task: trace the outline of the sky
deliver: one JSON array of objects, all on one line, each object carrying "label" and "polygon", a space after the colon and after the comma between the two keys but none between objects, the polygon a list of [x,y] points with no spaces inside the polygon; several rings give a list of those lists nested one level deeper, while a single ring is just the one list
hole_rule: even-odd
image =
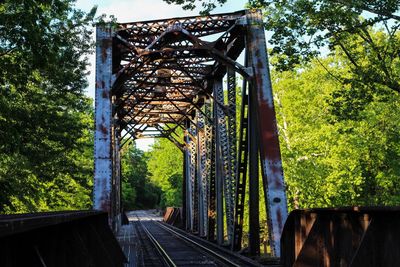
[{"label": "sky", "polygon": [[[180,17],[198,15],[201,8],[201,3],[198,8],[192,11],[183,10],[180,6],[168,4],[162,0],[76,0],[76,7],[86,12],[90,11],[93,6],[98,6],[97,15],[106,14],[108,16],[112,15],[116,17],[118,22],[129,22]],[[228,0],[228,3],[223,6],[216,9],[211,13],[226,13],[244,9],[246,0]],[[94,98],[95,78],[95,56],[91,55],[89,58],[90,64],[90,75],[88,75],[89,86],[86,91],[88,96]],[[148,150],[151,145],[154,141],[153,139],[140,139],[136,141],[137,147],[143,150]],[[94,34],[91,38],[95,38]]]}]

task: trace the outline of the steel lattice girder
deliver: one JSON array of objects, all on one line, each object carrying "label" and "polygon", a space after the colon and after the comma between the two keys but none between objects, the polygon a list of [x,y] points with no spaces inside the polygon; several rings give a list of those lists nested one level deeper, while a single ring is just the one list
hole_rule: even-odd
[{"label": "steel lattice girder", "polygon": [[[227,219],[228,240],[236,250],[240,244],[241,230],[243,222],[244,187],[246,182],[246,170],[238,168],[237,155],[235,71],[240,74],[255,94],[246,104],[256,113],[252,131],[257,133],[250,138],[240,138],[239,150],[252,153],[248,165],[254,171],[260,160],[267,207],[270,238],[273,254],[279,256],[279,239],[287,213],[281,161],[265,43],[264,31],[260,11],[241,11],[233,13],[213,15],[204,17],[192,17],[118,24],[114,30],[98,25],[97,53],[95,167],[95,208],[109,211],[113,215],[118,215],[118,204],[112,204],[120,189],[113,185],[118,178],[118,146],[123,146],[129,139],[161,137],[169,138],[185,155],[185,191],[184,203],[187,229],[204,234],[210,239],[223,243],[224,215]],[[227,106],[222,88],[223,77],[227,74],[228,80]],[[236,61],[243,49],[248,54],[245,67]],[[177,139],[176,130],[177,126],[185,130],[185,141]],[[249,152],[251,138],[261,145]],[[240,166],[246,166],[247,158],[240,155]],[[241,187],[241,197],[236,199],[237,187]],[[204,218],[206,208],[209,218]],[[248,124],[241,121],[241,127]],[[247,120],[244,115],[241,120]],[[252,237],[257,239],[257,233]]]}]

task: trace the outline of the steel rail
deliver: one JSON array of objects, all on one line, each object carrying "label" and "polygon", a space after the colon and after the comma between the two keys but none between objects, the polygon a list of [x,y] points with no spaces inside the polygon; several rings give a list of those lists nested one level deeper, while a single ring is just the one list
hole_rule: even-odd
[{"label": "steel rail", "polygon": [[175,236],[193,245],[198,248],[200,248],[205,251],[208,255],[209,254],[218,260],[229,266],[241,267],[243,265],[239,265],[231,260],[208,248],[189,238],[183,235],[168,227],[157,221],[153,221],[155,222],[161,227]]},{"label": "steel rail", "polygon": [[158,242],[155,238],[144,225],[141,221],[139,217],[137,216],[138,221],[140,225],[149,239],[156,249],[162,260],[165,264],[167,266],[173,267],[177,267],[177,266],[172,260],[167,253]]}]

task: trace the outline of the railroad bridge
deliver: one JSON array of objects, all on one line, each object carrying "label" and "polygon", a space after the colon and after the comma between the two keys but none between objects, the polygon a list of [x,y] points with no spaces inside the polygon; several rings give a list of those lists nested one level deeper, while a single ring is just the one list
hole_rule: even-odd
[{"label": "railroad bridge", "polygon": [[[120,198],[121,191],[120,150],[127,142],[141,138],[167,138],[183,152],[183,203],[182,212],[183,230],[190,233],[190,238],[175,228],[185,239],[195,239],[210,252],[217,250],[220,258],[214,261],[199,260],[198,265],[219,266],[258,266],[255,262],[233,253],[242,249],[244,210],[248,204],[249,216],[248,255],[257,256],[260,252],[260,186],[264,191],[269,239],[271,266],[400,266],[396,253],[390,253],[398,250],[400,233],[395,226],[400,220],[400,210],[396,208],[360,208],[320,209],[295,211],[288,215],[283,173],[262,14],[257,10],[246,10],[233,13],[128,23],[98,25],[96,37],[95,162],[93,200],[94,211],[12,216],[3,216],[0,220],[0,237],[3,241],[1,247],[7,256],[1,259],[4,266],[18,266],[22,262],[27,266],[121,266],[126,259],[130,259],[130,248],[140,243],[147,247],[154,246],[157,255],[165,255],[152,266],[177,266],[160,243],[169,243],[159,229],[169,226],[148,223],[122,226],[124,215],[121,211]],[[126,254],[122,252],[111,230],[117,235]],[[17,250],[27,253],[25,258],[19,258]],[[132,239],[131,234],[135,227],[139,235]],[[240,83],[240,99],[236,90]],[[171,250],[180,250],[178,245]]]},{"label": "railroad bridge", "polygon": [[[183,214],[186,229],[222,244],[228,241],[236,250],[240,249],[247,177],[247,169],[249,178],[250,241],[252,253],[257,254],[259,247],[259,164],[267,203],[271,247],[274,255],[280,256],[280,238],[287,215],[286,200],[276,121],[271,88],[264,30],[261,11],[241,11],[235,13],[154,21],[119,24],[117,28],[110,26],[97,27],[96,76],[96,110],[94,208],[110,212],[110,222],[115,229],[120,223],[120,148],[129,138],[162,137],[170,139],[184,154],[184,201]],[[237,73],[242,78],[242,100],[239,120],[241,125],[237,131],[236,91]],[[184,140],[177,135],[177,130],[184,130]],[[244,52],[244,63],[240,64],[237,59]],[[227,233],[227,240],[223,240],[225,228]]]}]

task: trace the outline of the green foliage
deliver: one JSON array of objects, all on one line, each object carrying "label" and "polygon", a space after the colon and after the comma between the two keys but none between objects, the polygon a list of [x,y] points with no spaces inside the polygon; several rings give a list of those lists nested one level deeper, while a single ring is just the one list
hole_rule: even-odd
[{"label": "green foliage", "polygon": [[[385,86],[400,93],[400,85],[397,78],[399,61],[398,52],[400,48],[398,29],[400,24],[400,18],[395,13],[400,9],[400,1],[396,0],[374,1],[357,0],[349,1],[335,0],[315,1],[301,0],[279,1],[250,1],[249,7],[260,7],[265,9],[266,23],[266,28],[273,33],[269,41],[272,45],[272,54],[277,56],[277,61],[275,65],[278,70],[287,70],[295,68],[297,64],[308,62],[322,53],[331,52],[341,53],[351,65],[349,69],[354,76],[350,81],[344,77],[338,77],[344,83],[350,84],[354,87],[364,87],[373,88],[377,86]],[[379,28],[383,28],[378,33],[374,32]]]},{"label": "green foliage", "polygon": [[[348,90],[352,87],[342,83],[333,77],[337,75],[348,75],[350,66],[345,58],[338,55],[315,61],[301,69],[279,73],[274,73],[274,82],[275,96],[281,140],[285,177],[288,187],[289,202],[291,207],[323,207],[361,205],[398,205],[399,203],[400,144],[398,133],[400,129],[400,121],[397,115],[400,107],[400,100],[399,95],[388,89],[384,95],[371,91],[371,99],[363,104],[363,108],[359,109],[356,117],[342,115],[338,116],[332,107],[332,103],[347,103],[344,99],[337,99],[337,92]],[[363,95],[351,95],[354,103],[363,100]],[[328,74],[324,66],[329,66]]]},{"label": "green foliage", "polygon": [[155,208],[159,204],[161,191],[157,185],[150,181],[147,163],[149,159],[147,155],[133,144],[129,146],[126,150],[122,152],[122,205],[124,210],[145,209]]},{"label": "green foliage", "polygon": [[86,56],[91,47],[89,26],[93,18],[95,10],[88,14],[74,8],[73,1],[58,0],[54,1],[31,1],[3,1],[0,5],[0,184],[0,212],[20,212],[69,209],[85,209],[90,207],[91,203],[90,199],[92,171],[92,103],[84,94],[84,89],[87,85],[85,76],[87,63]]},{"label": "green foliage", "polygon": [[183,169],[182,165],[183,161],[183,154],[173,143],[166,139],[157,139],[151,150],[149,153],[148,167],[151,174],[150,178],[155,184],[159,185],[162,191],[160,206],[162,207],[171,206],[182,206],[182,190],[183,178],[182,173]]},{"label": "green foliage", "polygon": [[[366,86],[369,90],[382,85],[400,93],[400,84],[398,80],[399,60],[398,52],[400,48],[399,35],[400,18],[397,14],[400,9],[400,0],[377,0],[373,1],[361,0],[320,0],[316,1],[304,0],[275,1],[269,0],[248,0],[248,8],[259,8],[263,10],[265,17],[265,28],[273,34],[269,40],[272,47],[271,53],[276,57],[274,64],[275,68],[282,71],[295,69],[297,65],[309,62],[319,55],[338,51],[343,54],[352,65],[349,69],[354,75],[353,79],[349,80],[344,77],[337,77],[344,83],[352,84],[355,93],[362,93]],[[170,3],[180,4],[192,10],[195,6],[192,0],[164,0]],[[207,8],[203,11],[208,12],[218,4],[224,4],[226,0],[216,0],[212,1],[201,1]],[[383,28],[378,35],[372,32],[378,28]]]}]

